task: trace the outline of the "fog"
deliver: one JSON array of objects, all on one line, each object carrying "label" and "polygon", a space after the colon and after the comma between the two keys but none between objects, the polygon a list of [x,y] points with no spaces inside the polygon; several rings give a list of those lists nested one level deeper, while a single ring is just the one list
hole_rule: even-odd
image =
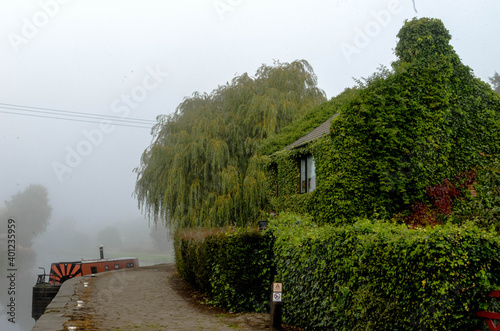
[{"label": "fog", "polygon": [[[271,65],[275,59],[284,63],[303,58],[310,63],[318,77],[318,85],[331,98],[354,84],[353,78],[368,77],[381,65],[390,66],[397,40],[396,36],[405,19],[416,17],[440,18],[453,36],[451,43],[465,64],[470,66],[478,77],[485,81],[499,69],[500,48],[496,43],[500,27],[500,2],[496,0],[473,1],[389,0],[319,0],[310,2],[291,0],[191,0],[187,1],[75,0],[1,0],[0,5],[0,153],[0,201],[10,201],[14,195],[35,184],[46,187],[51,212],[45,228],[39,234],[17,233],[31,238],[28,249],[33,258],[25,257],[28,268],[21,270],[29,295],[19,299],[26,306],[31,304],[31,289],[39,266],[48,269],[52,262],[98,257],[98,244],[105,244],[105,254],[141,256],[148,263],[171,261],[171,245],[153,244],[149,221],[141,214],[133,195],[136,176],[133,169],[139,165],[141,154],[151,141],[150,130],[158,115],[172,113],[180,102],[195,91],[208,92],[247,71],[251,76],[262,63]],[[26,319],[24,323],[8,323],[6,314],[0,315],[0,330],[16,330],[31,329],[31,314],[18,311],[17,320]],[[6,234],[8,218],[13,216],[18,224],[37,222],[11,215],[0,221],[0,233]],[[7,298],[5,285],[0,283],[0,301],[4,309]],[[76,113],[97,114],[101,118],[75,117]],[[8,268],[0,265],[2,279]],[[2,240],[1,254],[5,254],[5,244]]]},{"label": "fog", "polygon": [[[10,312],[10,297],[16,297],[16,323],[22,331],[31,329],[34,321],[31,317],[31,308],[32,287],[35,283],[38,274],[49,273],[51,262],[67,262],[99,258],[100,254],[98,247],[104,245],[104,256],[108,258],[133,256],[138,258],[141,266],[162,263],[170,263],[174,261],[172,246],[168,230],[161,226],[145,227],[142,218],[126,218],[89,227],[71,217],[54,220],[49,223],[52,209],[48,201],[48,191],[41,185],[31,185],[16,194],[0,209],[0,217],[6,220],[4,231],[0,231],[2,246],[0,246],[0,265],[4,268],[0,283],[0,287],[5,291],[0,299],[3,311]],[[1,322],[2,330],[12,326],[5,322],[13,316],[9,315]],[[9,278],[14,274],[14,279]]]}]

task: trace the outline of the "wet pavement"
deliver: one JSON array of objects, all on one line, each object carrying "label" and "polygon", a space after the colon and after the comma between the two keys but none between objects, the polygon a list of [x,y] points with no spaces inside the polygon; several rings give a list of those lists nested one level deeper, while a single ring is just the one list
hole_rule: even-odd
[{"label": "wet pavement", "polygon": [[38,321],[32,331],[76,330],[238,330],[264,330],[269,328],[269,314],[229,314],[221,310],[200,303],[201,298],[184,283],[176,273],[174,264],[162,264],[153,266],[134,268],[98,274],[98,277],[78,277],[65,282],[58,294],[47,308],[45,313]]}]

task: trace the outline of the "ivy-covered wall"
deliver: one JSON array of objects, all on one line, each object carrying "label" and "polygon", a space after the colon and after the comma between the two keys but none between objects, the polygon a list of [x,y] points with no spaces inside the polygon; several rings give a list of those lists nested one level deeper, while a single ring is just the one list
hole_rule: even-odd
[{"label": "ivy-covered wall", "polygon": [[285,149],[276,153],[269,158],[267,176],[269,179],[269,201],[272,210],[280,212],[292,212],[304,214],[309,213],[313,192],[300,194],[300,158],[312,153],[310,145],[292,150]]},{"label": "ivy-covered wall", "polygon": [[[306,214],[311,212],[313,192],[300,194],[300,158],[312,154],[317,162],[317,156],[322,157],[327,154],[320,151],[325,147],[316,147],[331,139],[328,135],[296,148],[288,149],[286,147],[315,129],[338,113],[343,105],[359,93],[357,89],[349,88],[327,102],[313,108],[300,120],[283,129],[282,133],[264,141],[259,150],[267,164],[266,173],[268,200],[270,204],[270,209],[277,212],[293,212]],[[317,181],[327,177],[327,173],[319,173],[316,168],[316,175]]]}]

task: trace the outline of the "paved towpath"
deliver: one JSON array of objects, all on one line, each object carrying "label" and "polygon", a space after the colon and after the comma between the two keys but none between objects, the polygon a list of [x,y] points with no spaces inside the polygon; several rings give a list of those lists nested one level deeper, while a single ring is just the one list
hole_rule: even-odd
[{"label": "paved towpath", "polygon": [[[70,326],[76,326],[78,330],[233,330],[263,330],[269,328],[269,316],[265,314],[228,314],[216,309],[200,304],[192,291],[182,281],[176,273],[174,264],[164,264],[152,266],[128,269],[100,274],[96,277],[77,277],[81,280],[73,281],[74,293],[66,305],[63,314],[69,320],[63,324],[66,329]],[[42,316],[41,320],[48,320],[47,316]],[[44,330],[39,328],[35,325],[34,330]],[[78,308],[78,300],[83,301]],[[86,288],[83,282],[87,282]]]}]

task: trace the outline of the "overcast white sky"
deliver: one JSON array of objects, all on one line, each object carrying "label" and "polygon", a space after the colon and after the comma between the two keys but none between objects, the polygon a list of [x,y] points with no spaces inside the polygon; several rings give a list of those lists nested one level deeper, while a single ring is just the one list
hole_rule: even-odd
[{"label": "overcast white sky", "polygon": [[241,73],[254,74],[260,65],[304,59],[312,65],[329,99],[353,84],[352,77],[368,77],[381,64],[388,66],[394,59],[393,51],[397,41],[396,35],[406,18],[425,17],[440,18],[453,36],[452,44],[464,62],[472,68],[477,76],[486,81],[496,71],[500,71],[498,37],[500,33],[500,0],[469,1],[459,0],[415,0],[415,9],[412,0],[315,0],[187,0],[183,1],[137,0],[0,0],[0,108],[0,164],[0,201],[9,200],[12,195],[33,183],[43,184],[48,189],[54,220],[70,217],[83,229],[141,216],[133,195],[136,177],[132,170],[139,164],[141,154],[151,141],[150,129],[131,127],[111,127],[96,123],[74,122],[4,113],[51,116],[45,113],[20,111],[7,105],[25,106],[120,117],[154,120],[157,115],[171,113],[182,100],[196,91],[209,92]]},{"label": "overcast white sky", "polygon": [[[171,113],[181,101],[195,91],[209,92],[244,71],[253,74],[262,63],[272,64],[274,59],[285,62],[301,59],[309,61],[318,76],[319,84],[331,98],[353,83],[352,77],[366,77],[375,71],[379,64],[388,65],[394,59],[393,50],[397,41],[396,35],[406,18],[428,16],[442,19],[453,36],[452,43],[464,63],[472,67],[476,75],[485,80],[499,69],[500,0],[468,1],[447,1],[415,0],[416,13],[411,0],[320,0],[316,1],[212,0],[181,1],[77,0],[1,0],[0,5],[0,103],[121,117],[154,120],[157,115]],[[32,183],[38,183],[48,187],[54,218],[70,216],[82,224],[99,224],[139,215],[133,193],[135,181],[134,167],[138,166],[141,154],[151,141],[149,129],[125,127],[105,128],[96,123],[84,123],[0,113],[0,200],[6,200]],[[28,113],[18,110],[0,108],[0,112]],[[47,115],[30,111],[31,115]]]}]

